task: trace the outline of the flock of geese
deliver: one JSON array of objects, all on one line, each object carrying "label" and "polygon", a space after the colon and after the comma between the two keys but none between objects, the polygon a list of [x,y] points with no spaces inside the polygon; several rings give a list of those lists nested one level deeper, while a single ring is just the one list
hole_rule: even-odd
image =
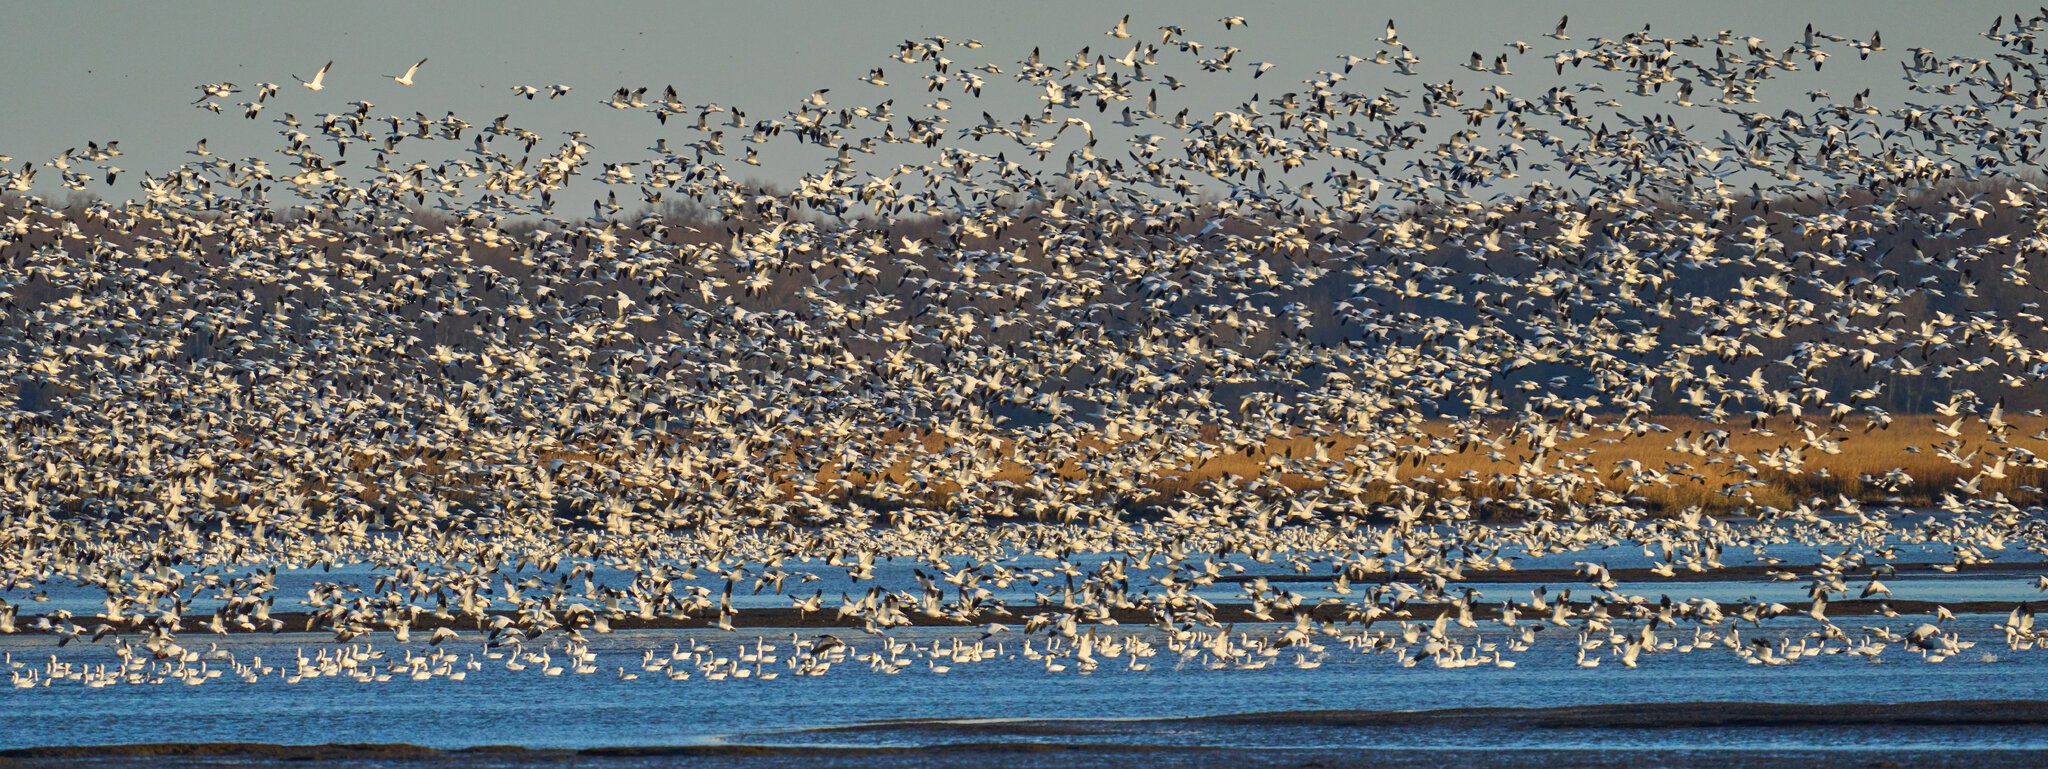
[{"label": "flock of geese", "polygon": [[[1784,666],[1823,656],[1879,663],[1908,657],[1939,664],[1980,645],[1952,626],[1913,622],[1910,630],[1864,624],[1849,632],[1829,621],[1811,631],[1745,636],[1736,616],[1708,617],[1713,601],[1663,608],[1648,621],[1625,629],[1598,607],[1577,625],[1568,609],[1545,619],[1517,623],[1513,610],[1543,605],[1543,596],[1526,603],[1510,601],[1492,641],[1471,618],[1469,611],[1445,612],[1432,621],[1360,628],[1310,620],[1305,613],[1277,630],[1088,628],[1069,634],[1001,636],[1010,629],[996,622],[985,631],[905,641],[882,633],[863,643],[827,633],[715,643],[699,637],[648,646],[637,654],[612,648],[602,657],[585,638],[573,633],[542,641],[487,644],[481,651],[458,652],[440,643],[460,637],[447,629],[426,647],[401,642],[380,650],[375,643],[337,643],[308,653],[300,646],[286,664],[266,664],[259,648],[238,650],[213,644],[204,652],[174,643],[151,644],[146,650],[116,642],[111,664],[5,652],[0,659],[14,689],[73,684],[94,688],[121,685],[205,684],[217,680],[294,685],[321,678],[371,682],[461,680],[489,665],[494,675],[581,676],[603,674],[621,680],[754,681],[825,676],[836,667],[883,675],[912,674],[944,675],[966,666],[985,664],[1042,668],[1047,674],[1208,670],[1317,669],[1334,657],[1353,664],[1377,656],[1404,668],[1516,668],[1517,656],[1536,648],[1545,629],[1562,629],[1572,637],[1551,644],[1574,650],[1576,668],[1598,668],[1604,660],[1631,670],[1660,654],[1722,653],[1753,666]],[[2041,643],[2031,610],[2022,608],[1994,627],[2012,651],[2031,651]],[[1999,662],[1998,654],[1979,653],[1981,662]],[[1689,630],[1673,629],[1680,620],[1694,623]]]},{"label": "flock of geese", "polygon": [[[1968,572],[2048,554],[2034,486],[2045,436],[2015,426],[2038,415],[2048,358],[2037,268],[2048,251],[2048,192],[2041,183],[2045,14],[1992,23],[1979,53],[1904,49],[1896,92],[1835,97],[1788,82],[1834,58],[1882,59],[1883,41],[1810,28],[1789,46],[1752,36],[1551,33],[1477,53],[1443,80],[1390,22],[1374,43],[1297,77],[1230,44],[1245,19],[1147,32],[1125,17],[1095,46],[992,64],[977,40],[908,39],[865,77],[765,113],[685,97],[704,86],[619,86],[599,108],[645,114],[666,136],[637,155],[579,131],[544,136],[505,116],[387,115],[366,100],[327,105],[312,94],[368,88],[332,61],[293,88],[205,83],[197,108],[274,122],[281,147],[245,157],[201,139],[180,166],[124,173],[118,140],[0,169],[0,383],[0,634],[39,632],[116,655],[104,664],[9,655],[14,685],[461,678],[487,664],[534,674],[717,680],[821,675],[836,667],[938,673],[978,662],[1022,660],[1049,670],[1312,667],[1339,653],[1381,654],[1413,667],[1511,666],[1546,627],[1585,667],[1716,649],[1765,666],[1827,655],[1944,661],[1975,644],[1947,608],[1896,612],[1881,581],[1903,567]],[[1931,412],[1948,441],[1912,449],[1956,467],[1925,509],[1908,509],[1908,458],[1779,505],[1758,494]],[[785,595],[798,623],[834,626],[728,644],[691,640],[603,666],[588,642],[620,623],[745,626],[734,592]],[[1692,578],[1755,563],[1807,587],[1807,604],[1675,598]],[[1574,590],[1492,599],[1469,587],[1526,560],[1577,555]],[[331,633],[335,643],[284,661],[199,649],[191,638],[250,631]],[[740,180],[775,149],[821,160],[786,186]],[[1988,619],[2015,653],[2048,640],[2024,604]],[[1724,507],[1655,508],[1642,490],[1707,483]],[[370,564],[374,579],[322,578],[303,599],[277,590],[278,577]],[[1605,559],[1639,547],[1662,584],[1617,580]],[[37,609],[50,591],[103,592],[99,613]],[[1214,110],[1174,107],[1181,89],[1245,95]],[[923,644],[890,635],[910,624],[964,628]],[[513,100],[571,98],[559,85],[512,87]],[[807,585],[824,574],[851,584],[836,600]],[[446,76],[421,59],[391,81]],[[1893,615],[1858,623],[1831,600]]]}]

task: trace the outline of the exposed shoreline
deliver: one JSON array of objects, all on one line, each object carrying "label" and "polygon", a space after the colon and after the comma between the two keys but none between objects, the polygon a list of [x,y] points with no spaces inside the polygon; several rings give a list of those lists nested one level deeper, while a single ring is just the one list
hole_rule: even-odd
[{"label": "exposed shoreline", "polygon": [[[2021,603],[2010,601],[1977,601],[1947,602],[1865,599],[1829,601],[1825,612],[1830,617],[1880,616],[1887,607],[1899,616],[1931,615],[1940,607],[1956,614],[2007,614]],[[740,611],[729,618],[734,630],[860,629],[866,625],[856,617],[839,618],[834,610],[804,613],[791,608],[762,608]],[[1035,615],[1052,615],[1080,611],[1056,606],[1012,606],[1008,615],[990,613],[971,623],[944,618],[916,617],[912,628],[972,628],[994,622],[1014,626]],[[664,616],[646,619],[631,615],[608,619],[611,631],[712,629],[720,626],[718,615],[683,618]],[[1293,612],[1273,610],[1261,618],[1248,603],[1216,603],[1210,615],[1216,623],[1242,625],[1294,622]],[[226,635],[261,635],[283,633],[332,633],[331,625],[309,622],[317,616],[301,612],[281,612],[270,615],[283,623],[281,631],[249,630],[228,625]],[[1414,602],[1376,618],[1375,622],[1432,621],[1445,614],[1458,617],[1454,604]],[[460,632],[481,632],[484,622],[466,615],[447,619],[422,614],[409,624],[414,632],[445,627]],[[1311,618],[1319,622],[1363,624],[1344,605],[1304,605]],[[89,635],[102,623],[114,625],[113,635],[147,631],[151,622],[114,624],[101,617],[78,615],[70,618]],[[1110,620],[1120,626],[1155,626],[1158,618],[1147,609],[1110,610]],[[1502,600],[1472,604],[1470,614],[1473,620],[1492,621],[1502,618]],[[1786,611],[1759,617],[1804,617],[1811,607],[1811,602],[1764,602],[1764,606],[1782,606]],[[592,614],[562,614],[562,628],[590,632]],[[178,632],[195,638],[213,636],[205,629],[205,618],[186,618]],[[33,627],[36,616],[23,615],[17,636],[56,636],[62,633]],[[1729,621],[1745,621],[1740,603],[1721,603],[1722,612]],[[1541,625],[1549,615],[1521,610],[1519,622]],[[1594,607],[1589,601],[1568,601],[1575,620]],[[393,628],[378,625],[368,638],[381,639]],[[1082,625],[1108,625],[1082,616],[1078,619]],[[509,612],[492,611],[485,617],[514,616]],[[1177,612],[1175,617],[1192,618],[1192,612]],[[482,636],[462,636],[477,641]]]},{"label": "exposed shoreline", "polygon": [[[1645,568],[1609,569],[1608,576],[1642,595],[1656,585],[1724,581],[1769,583],[1773,575],[1794,568],[1744,564],[1702,572],[1678,571],[1668,577]],[[1875,599],[1830,600],[1826,612],[1833,616],[1881,615],[1886,607],[1901,615],[1932,614],[1939,606],[1957,614],[2006,614],[2021,601],[1942,601]],[[738,610],[728,621],[736,629],[862,628],[866,624],[858,617],[839,618],[836,607],[803,613],[792,607],[758,607]],[[1557,590],[1597,594],[1581,575],[1569,569],[1467,571],[1461,580],[1449,581],[1445,594],[1458,595],[1460,585],[1471,583],[1547,585]],[[706,629],[720,626],[716,612],[688,617],[616,615],[607,618],[612,630]],[[1060,606],[1008,606],[1008,615],[991,611],[972,623],[940,617],[912,617],[916,627],[969,627],[991,622],[1014,623],[1036,614],[1056,614],[1072,610]],[[328,624],[316,622],[316,612],[272,612],[284,626],[278,631],[227,626],[229,635],[281,632],[332,632]],[[1275,585],[1329,583],[1334,577],[1328,573],[1223,574],[1215,580],[1221,584],[1245,584],[1259,579]],[[1213,602],[1216,622],[1241,624],[1292,621],[1292,612],[1273,612],[1271,618],[1258,617],[1248,602]],[[1954,573],[2028,575],[2048,568],[2048,562],[1953,564]],[[440,617],[423,613],[411,620],[411,628],[429,630],[445,627],[459,631],[480,629],[483,623],[471,616]],[[1433,620],[1440,612],[1456,609],[1448,603],[1410,602],[1380,620]],[[144,630],[156,621],[133,618],[114,623],[98,615],[73,615],[68,618],[90,634],[101,624],[113,625],[116,633]],[[1844,575],[1850,580],[1939,575],[1934,563],[1891,564],[1891,572],[1875,576],[1867,571]],[[1473,619],[1499,620],[1503,601],[1523,601],[1524,595],[1494,595],[1472,605]],[[1119,624],[1153,624],[1157,619],[1148,608],[1112,609],[1110,619]],[[41,616],[59,622],[59,615],[22,613],[17,620],[19,635],[55,635],[59,632],[32,627]],[[1352,585],[1361,590],[1386,582],[1418,580],[1425,575],[1406,572],[1384,572]],[[1319,621],[1344,622],[1349,619],[1341,606],[1310,604],[1311,616]],[[562,626],[588,630],[594,614],[558,611]],[[209,615],[187,615],[175,632],[206,633]],[[1811,602],[1773,602],[1799,615],[1809,612]],[[1565,601],[1578,613],[1592,608],[1589,601]],[[1723,612],[1732,615],[1740,611],[1740,602],[1722,602]],[[491,610],[484,617],[517,617],[511,611]],[[1523,612],[1524,621],[1539,621],[1543,618]]]}]

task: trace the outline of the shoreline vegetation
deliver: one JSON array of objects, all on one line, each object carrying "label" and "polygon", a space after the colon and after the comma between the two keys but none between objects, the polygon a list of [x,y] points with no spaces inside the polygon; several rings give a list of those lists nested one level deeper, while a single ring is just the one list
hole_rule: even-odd
[{"label": "shoreline vegetation", "polygon": [[[1713,515],[1847,500],[1878,505],[1933,508],[1947,498],[2001,495],[2013,504],[2036,504],[2048,496],[2048,460],[1979,466],[1974,460],[2017,447],[2023,456],[2048,453],[2048,416],[1968,418],[1931,413],[1842,420],[1771,418],[1738,425],[1677,416],[1654,416],[1587,429],[1564,426],[1555,440],[1540,447],[1507,440],[1519,430],[1502,419],[1477,422],[1429,421],[1407,431],[1404,446],[1365,462],[1375,474],[1362,477],[1346,454],[1363,450],[1364,441],[1344,435],[1292,435],[1232,442],[1206,434],[1175,467],[1121,489],[1142,515],[1170,502],[1194,501],[1238,488],[1265,489],[1285,497],[1304,492],[1325,494],[1328,501],[1382,506],[1408,500],[1464,500],[1481,519],[1519,519],[1503,501],[1530,497],[1629,505],[1666,516],[1694,508]],[[826,494],[835,485],[868,503],[886,498],[863,493],[880,482],[899,487],[915,482],[915,467],[944,458],[956,442],[941,436],[905,436],[886,436],[883,455],[909,455],[880,471],[840,475],[820,470],[811,485],[790,490]],[[1013,455],[984,481],[1021,486],[1040,473],[1068,482],[1101,480],[1091,469],[1114,459],[1118,447],[1099,439],[1081,441],[1055,458],[1016,457],[1009,440],[996,440]],[[905,499],[943,508],[961,485],[940,481]],[[543,459],[605,463],[606,454],[561,451],[541,454]]]}]

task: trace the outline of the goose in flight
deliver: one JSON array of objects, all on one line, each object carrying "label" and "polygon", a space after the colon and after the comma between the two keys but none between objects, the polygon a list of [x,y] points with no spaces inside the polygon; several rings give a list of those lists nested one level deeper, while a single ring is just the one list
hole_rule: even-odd
[{"label": "goose in flight", "polygon": [[202,96],[193,102],[194,105],[207,104],[211,98],[227,98],[240,91],[233,82],[222,82],[220,83],[208,83],[195,87],[202,92]]},{"label": "goose in flight", "polygon": [[429,60],[427,58],[423,58],[406,70],[403,74],[394,76],[388,76],[396,83],[403,86],[410,86],[414,85],[413,79],[418,70]]},{"label": "goose in flight", "polygon": [[325,89],[324,79],[333,64],[331,60],[319,69],[311,80],[304,80],[293,74],[294,80],[300,80],[300,85],[309,90],[317,92]]},{"label": "goose in flight", "polygon": [[1566,33],[1569,18],[1568,14],[1560,17],[1553,32],[1543,35],[1556,40],[1563,41],[1571,39]]}]

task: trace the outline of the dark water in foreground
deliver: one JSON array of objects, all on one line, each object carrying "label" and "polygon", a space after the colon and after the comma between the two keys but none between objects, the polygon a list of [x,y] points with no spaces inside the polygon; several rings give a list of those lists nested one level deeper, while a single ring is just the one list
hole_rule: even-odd
[{"label": "dark water in foreground", "polygon": [[2048,703],[1951,702],[1891,706],[1819,706],[1694,703],[1653,706],[1404,712],[1320,712],[1134,721],[928,721],[888,723],[788,734],[789,744],[751,746],[711,745],[570,750],[479,748],[441,751],[411,746],[347,746],[153,745],[118,751],[8,751],[0,755],[0,766],[237,766],[278,763],[344,767],[433,766],[715,766],[719,767],[864,766],[940,767],[1017,765],[1253,767],[1284,766],[1492,767],[1633,766],[1983,767],[2038,766]]}]

